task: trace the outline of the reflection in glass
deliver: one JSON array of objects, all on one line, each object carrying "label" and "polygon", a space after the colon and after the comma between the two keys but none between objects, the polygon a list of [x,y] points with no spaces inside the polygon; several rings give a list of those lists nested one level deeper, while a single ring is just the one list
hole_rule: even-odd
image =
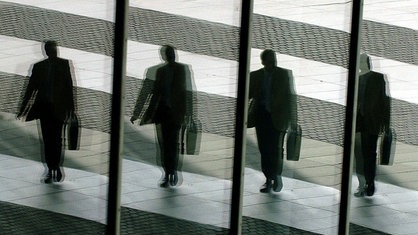
[{"label": "reflection in glass", "polygon": [[364,196],[373,196],[375,188],[376,164],[378,137],[383,131],[385,133],[389,132],[390,116],[390,102],[389,93],[386,89],[388,85],[383,74],[371,71],[372,66],[370,57],[363,53],[360,56],[359,74],[360,74],[358,90],[358,96],[356,130],[356,137],[361,139],[355,141],[360,143],[354,147],[359,148],[354,151],[359,155],[355,155],[356,161],[356,172],[359,183],[358,191],[354,195],[359,197]]},{"label": "reflection in glass", "polygon": [[[144,229],[150,233],[172,233],[172,228],[176,227],[194,234],[212,233],[217,231],[227,232],[229,227],[231,187],[235,125],[235,117],[239,28],[240,1],[179,1],[175,3],[163,0],[158,2],[142,1],[130,1],[129,38],[127,52],[126,114],[123,153],[122,182],[122,212],[121,223],[134,231],[145,234]],[[153,110],[154,103],[160,103],[157,107],[175,105],[173,112],[157,108],[156,113],[157,125],[140,125],[147,123],[148,110]],[[167,49],[165,45],[172,45],[176,50],[174,64],[165,60]],[[167,141],[163,134],[171,133],[171,149],[167,149]],[[175,86],[167,87],[167,81],[179,79]],[[178,156],[178,167],[167,165]],[[150,221],[155,221],[155,226],[150,226]],[[184,88],[187,96],[184,102]],[[134,124],[129,121],[137,119]],[[168,123],[176,119],[176,123]],[[161,101],[157,100],[160,93]],[[148,219],[142,220],[145,215]],[[172,95],[177,97],[177,102]]]},{"label": "reflection in glass", "polygon": [[[160,49],[160,53],[163,63],[147,69],[146,76],[143,87],[139,93],[134,112],[130,120],[133,124],[142,112],[140,125],[155,123],[160,157],[159,157],[161,165],[164,171],[160,187],[176,186],[179,180],[178,176],[179,164],[179,152],[184,153],[184,134],[180,137],[180,130],[189,126],[188,122],[194,119],[193,114],[193,100],[192,98],[193,90],[186,90],[192,86],[190,67],[186,65],[176,62],[176,56],[175,49],[171,46],[166,45]],[[148,101],[146,111],[143,104]]]},{"label": "reflection in glass", "polygon": [[[2,88],[0,100],[0,151],[1,171],[0,182],[2,186],[0,191],[1,221],[0,230],[2,234],[49,234],[53,233],[74,234],[104,233],[106,226],[107,195],[110,116],[110,88],[112,69],[112,51],[108,48],[113,48],[112,17],[108,17],[109,11],[113,16],[112,4],[106,2],[99,4],[88,2],[73,3],[59,2],[55,4],[39,4],[35,2],[8,1],[0,3],[0,67],[0,76]],[[77,114],[81,127],[75,129],[78,143],[70,147],[68,124],[72,114]],[[34,105],[27,115],[23,112],[26,106],[23,101]],[[97,10],[93,13],[82,10],[88,5]],[[17,120],[16,116],[26,118],[24,122]],[[44,159],[48,168],[46,172],[42,163]],[[39,181],[44,172],[46,177]]]},{"label": "reflection in glass", "polygon": [[49,184],[53,182],[60,182],[64,180],[63,173],[61,169],[64,158],[62,151],[62,142],[64,123],[68,122],[69,117],[75,114],[73,90],[73,78],[71,76],[70,62],[66,59],[58,57],[58,44],[54,41],[45,41],[44,48],[47,58],[34,64],[28,85],[26,89],[20,109],[17,115],[17,119],[24,118],[25,121],[40,120],[41,139],[43,143],[43,162],[46,163],[46,170],[47,174],[43,180],[44,183]]},{"label": "reflection in glass", "polygon": [[280,192],[283,187],[282,179],[284,144],[286,131],[292,126],[296,126],[297,120],[296,100],[292,72],[283,68],[277,67],[276,55],[273,50],[264,50],[261,54],[261,62],[264,68],[250,73],[250,83],[249,98],[252,102],[249,116],[255,116],[249,119],[253,119],[256,132],[258,146],[261,156],[261,169],[267,181],[259,191],[263,193],[269,193],[272,189],[276,192]]},{"label": "reflection in glass", "polygon": [[[418,218],[416,214],[416,201],[418,197],[418,188],[416,179],[418,175],[418,169],[414,159],[417,155],[418,135],[417,117],[418,107],[416,76],[418,72],[417,59],[417,15],[412,13],[410,9],[418,5],[413,1],[399,1],[395,4],[382,1],[365,1],[364,3],[361,42],[361,50],[368,56],[360,55],[360,66],[367,67],[364,58],[368,58],[371,72],[362,75],[360,70],[358,97],[359,104],[357,122],[356,149],[356,160],[355,171],[358,177],[353,177],[353,185],[352,189],[355,197],[351,197],[350,222],[354,225],[361,225],[368,228],[390,234],[415,234],[418,230]],[[390,100],[386,101],[383,97],[390,92]],[[377,82],[371,85],[368,81],[373,80]],[[375,74],[372,78],[366,74]],[[369,188],[370,183],[375,186]],[[359,162],[358,157],[364,160]]]},{"label": "reflection in glass", "polygon": [[[340,195],[345,106],[346,102],[347,70],[349,47],[349,32],[351,20],[351,2],[340,1],[317,3],[304,2],[295,5],[288,1],[274,1],[254,0],[254,9],[251,59],[250,72],[260,69],[260,53],[266,49],[275,50],[277,57],[277,66],[291,72],[294,80],[297,121],[283,129],[283,151],[279,145],[277,152],[284,152],[275,156],[282,160],[282,175],[283,188],[278,192],[271,190],[267,193],[260,193],[260,187],[265,181],[263,165],[263,153],[259,153],[260,140],[257,128],[248,128],[247,133],[246,160],[243,215],[246,220],[255,221],[262,221],[257,227],[269,226],[268,233],[298,233],[302,231],[324,234],[336,234],[338,226]],[[302,134],[300,153],[299,158],[294,158],[289,140],[295,138],[294,132]],[[286,116],[287,112],[277,108],[274,112]],[[250,96],[254,86],[250,85]],[[281,87],[273,90],[285,89]]]}]

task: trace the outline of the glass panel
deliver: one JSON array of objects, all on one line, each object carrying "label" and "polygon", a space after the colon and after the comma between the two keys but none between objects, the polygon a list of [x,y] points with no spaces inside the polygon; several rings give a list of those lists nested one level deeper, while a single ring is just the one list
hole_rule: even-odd
[{"label": "glass panel", "polygon": [[[344,124],[346,97],[348,54],[352,3],[344,1],[323,1],[319,3],[310,1],[254,0],[253,32],[250,74],[250,100],[254,99],[255,113],[253,117],[255,128],[248,128],[243,213],[245,221],[254,221],[258,229],[267,229],[270,234],[298,233],[304,231],[325,234],[337,234],[339,212]],[[299,152],[297,145],[299,133],[297,126],[301,127],[302,134],[299,160],[292,157]],[[273,65],[276,57],[278,68]],[[274,50],[275,55],[268,51],[266,49]]]},{"label": "glass panel", "polygon": [[[237,84],[240,1],[168,1],[130,1],[129,16],[129,35],[127,59],[126,108],[122,180],[122,233],[133,232],[156,234],[171,233],[174,227],[195,234],[212,233],[216,231],[227,231],[229,227],[235,117],[236,89]],[[193,152],[193,143],[197,144],[196,152]],[[197,125],[194,130],[191,124],[193,120]],[[185,153],[181,153],[183,142]],[[174,49],[165,45],[171,45]]]},{"label": "glass panel", "polygon": [[[359,106],[356,138],[357,142],[355,155],[356,159],[355,175],[353,179],[352,190],[356,193],[351,202],[351,224],[360,225],[390,234],[414,234],[418,232],[418,210],[417,205],[418,191],[418,166],[415,159],[418,151],[418,128],[417,124],[418,104],[418,85],[416,80],[418,71],[417,60],[418,56],[417,45],[418,41],[417,26],[418,16],[411,10],[418,7],[417,2],[407,0],[394,2],[366,0],[364,4],[362,42],[363,61],[359,79]],[[384,137],[388,129],[393,131],[392,145],[385,144]],[[390,157],[389,161],[385,163],[384,156]],[[392,146],[391,150],[383,146]],[[367,65],[367,54],[370,66]]]},{"label": "glass panel", "polygon": [[[0,1],[0,76],[2,88],[1,96],[0,141],[0,159],[1,163],[0,178],[1,232],[8,234],[44,234],[53,233],[76,234],[103,234],[105,229],[107,201],[109,144],[111,87],[114,7],[112,1],[79,1],[46,3],[45,1],[15,1]],[[63,128],[64,119],[71,109],[77,115],[81,124],[74,132],[79,141],[77,150],[69,150],[69,128]],[[55,40],[58,44],[58,56],[67,60],[55,59],[53,42],[46,47],[45,40]],[[27,107],[29,111],[17,120],[16,116]],[[95,9],[88,12],[84,9]]]}]

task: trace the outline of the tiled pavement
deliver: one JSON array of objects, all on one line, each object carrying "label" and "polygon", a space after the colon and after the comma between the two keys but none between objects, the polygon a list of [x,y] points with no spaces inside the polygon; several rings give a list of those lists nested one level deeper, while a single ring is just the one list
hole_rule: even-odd
[{"label": "tiled pavement", "polygon": [[[0,160],[2,168],[0,180],[2,187],[0,208],[4,211],[0,229],[11,234],[26,234],[18,231],[42,232],[42,234],[53,234],[51,227],[56,226],[55,231],[61,234],[95,231],[99,235],[106,217],[106,206],[107,180],[104,176],[65,167],[66,177],[64,183],[47,185],[40,183],[40,174],[44,167],[38,162],[2,155]],[[151,231],[140,234],[154,234],[158,232],[162,234],[181,234],[164,225],[171,223],[179,229],[185,229],[186,234],[198,234],[198,231],[207,231],[203,234],[225,234],[228,226],[229,205],[228,200],[230,182],[223,180],[183,172],[183,184],[177,188],[161,189],[157,187],[156,182],[160,175],[160,171],[156,167],[136,162],[126,160],[122,163],[138,170],[123,174],[122,213],[122,234],[135,234],[135,231]],[[333,189],[287,178],[284,179],[285,189],[280,193],[272,195],[259,195],[258,190],[262,175],[258,172],[247,168],[246,177],[257,178],[259,184],[246,184],[244,200],[244,234],[265,234],[264,232],[277,232],[277,234],[310,234],[306,231],[323,234],[335,234],[335,228],[338,218],[338,192]],[[381,210],[389,215],[385,216],[392,221],[384,231],[394,234],[409,234],[404,232],[415,228],[417,215],[395,209],[403,198],[397,198],[398,194],[416,196],[412,191],[396,189],[395,194],[392,186],[378,183],[379,191],[374,200],[393,201],[393,208],[382,206],[374,206],[366,201],[357,200],[354,212],[364,228],[353,225],[354,230],[365,231],[367,227],[377,226],[375,219]],[[364,217],[366,208],[375,215]],[[35,227],[23,221],[38,221]],[[246,232],[246,228],[250,226],[253,232]],[[403,225],[398,227],[400,219],[403,219]],[[288,216],[295,213],[298,217]],[[368,230],[373,234],[379,233]]]},{"label": "tiled pavement", "polygon": [[[122,224],[127,234],[141,226],[131,221],[146,218],[155,224],[158,231],[165,231],[156,225],[160,221],[170,221],[182,229],[186,226],[193,228],[189,234],[196,234],[194,229],[201,229],[209,234],[224,233],[228,225],[231,182],[228,177],[231,159],[219,158],[223,151],[231,152],[232,139],[204,134],[201,156],[184,156],[183,161],[182,185],[174,188],[162,189],[157,186],[162,171],[155,165],[155,155],[153,130],[152,126],[144,126],[141,133],[145,133],[144,142],[149,142],[149,148],[145,148],[138,155],[151,157],[142,159],[131,156],[133,152],[124,153],[122,196]],[[3,146],[7,146],[11,149],[19,149],[22,143],[16,140],[26,139],[29,147],[24,151],[31,151],[34,156],[32,160],[4,155],[0,156],[0,200],[5,208],[16,206],[20,212],[34,210],[34,215],[42,214],[40,220],[51,217],[50,212],[72,216],[67,219],[74,222],[79,218],[97,222],[94,226],[101,230],[106,218],[107,170],[106,152],[108,140],[104,134],[83,130],[83,139],[88,143],[81,147],[81,151],[95,153],[102,151],[102,158],[91,158],[76,151],[66,151],[65,172],[66,177],[64,183],[47,185],[40,183],[40,178],[44,171],[44,167],[39,161],[39,142],[27,137],[36,132],[28,123],[3,118],[3,121],[2,132],[2,136],[16,136],[13,141],[2,140]],[[244,218],[243,229],[253,226],[251,231],[285,231],[289,234],[304,231],[323,234],[336,234],[336,227],[338,222],[339,180],[338,164],[334,164],[341,156],[341,152],[331,145],[304,139],[304,159],[298,162],[285,162],[286,166],[283,192],[266,195],[257,192],[264,179],[256,161],[248,161],[245,173],[244,200],[243,214]],[[409,189],[382,182],[379,174],[376,195],[371,198],[353,198],[351,211],[352,235],[357,231],[364,231],[368,228],[375,229],[362,234],[378,234],[375,230],[393,234],[415,234],[418,230],[418,208],[414,206],[418,197],[417,189]],[[316,145],[316,148],[334,149],[335,154],[330,156],[318,155],[312,148],[309,152],[309,145]],[[133,151],[138,143],[125,143],[125,147]],[[21,128],[9,128],[15,125],[26,125],[25,131]],[[17,213],[3,217],[8,221]],[[325,166],[318,163],[328,161],[329,165]],[[249,157],[253,148],[249,146]],[[141,224],[154,232],[151,227]],[[8,227],[3,224],[0,229]],[[222,143],[225,147],[219,148]],[[29,220],[34,218],[24,217]]]}]

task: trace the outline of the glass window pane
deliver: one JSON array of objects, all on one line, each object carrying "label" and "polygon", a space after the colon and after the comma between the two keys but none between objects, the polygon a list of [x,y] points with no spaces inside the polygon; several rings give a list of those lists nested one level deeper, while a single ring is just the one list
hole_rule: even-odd
[{"label": "glass window pane", "polygon": [[[346,97],[348,54],[352,3],[344,1],[324,1],[320,3],[309,1],[272,1],[254,0],[253,32],[250,74],[250,98],[254,100],[256,109],[255,116],[255,128],[248,129],[243,216],[246,221],[262,221],[255,226],[259,229],[268,226],[268,233],[289,233],[305,231],[323,234],[337,234],[339,212],[344,124]],[[298,152],[297,148],[291,146],[295,144],[294,138],[290,138],[300,125],[302,132],[299,160],[292,159],[292,149]],[[278,68],[270,64],[270,53],[265,49],[272,49],[275,53]]]},{"label": "glass window pane", "polygon": [[[357,150],[355,153],[356,163],[353,180],[352,190],[358,193],[351,200],[351,223],[390,234],[413,234],[418,232],[418,222],[416,202],[418,196],[417,171],[416,158],[418,149],[417,127],[418,99],[417,92],[418,88],[416,80],[418,71],[417,60],[417,23],[418,17],[411,9],[417,8],[418,4],[414,1],[403,0],[395,2],[379,1],[364,1],[364,7],[362,33],[362,54],[368,55],[370,67],[365,61],[359,79],[359,108],[357,121],[356,146]],[[393,132],[392,152],[387,151],[383,146],[390,146],[382,142],[388,129]],[[387,165],[383,160],[385,155],[390,157]],[[376,112],[375,107],[380,107]]]},{"label": "glass window pane", "polygon": [[[1,99],[0,146],[1,176],[0,202],[2,206],[1,232],[8,234],[45,234],[56,232],[59,223],[59,233],[94,234],[104,233],[105,229],[107,202],[110,113],[114,9],[113,1],[75,1],[69,2],[22,1],[17,0],[0,2],[0,77],[2,86]],[[74,109],[81,124],[79,131],[78,150],[69,150],[68,126],[63,126],[65,117]],[[46,40],[56,40],[59,60],[54,55],[54,43],[44,44]],[[17,121],[15,117],[28,106],[30,111]],[[24,104],[31,104],[31,97],[35,97],[32,107]]]},{"label": "glass window pane", "polygon": [[[126,111],[122,179],[122,233],[129,231],[147,233],[170,233],[174,227],[197,234],[227,231],[229,226],[234,137],[236,84],[237,84],[240,1],[130,1],[129,16],[129,37],[127,53]],[[187,151],[195,141],[199,151]],[[192,129],[192,120],[198,125]],[[181,153],[183,142],[185,153]],[[146,124],[148,120],[152,120],[150,124]]]}]

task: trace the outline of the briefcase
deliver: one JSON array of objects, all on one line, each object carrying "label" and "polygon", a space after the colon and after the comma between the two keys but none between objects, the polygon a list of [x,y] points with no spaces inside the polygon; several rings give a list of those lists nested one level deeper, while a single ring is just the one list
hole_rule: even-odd
[{"label": "briefcase", "polygon": [[202,126],[201,122],[197,119],[192,118],[188,121],[187,125],[183,126],[182,130],[181,143],[181,154],[194,155],[198,155],[200,152],[201,140],[202,130]]},{"label": "briefcase", "polygon": [[393,165],[395,151],[396,143],[396,133],[394,129],[390,128],[389,127],[388,131],[384,132],[380,140],[379,165]]},{"label": "briefcase", "polygon": [[302,136],[302,131],[301,126],[297,124],[297,125],[291,128],[290,129],[287,135],[286,150],[287,155],[286,156],[288,161],[298,161],[300,157],[300,153]]},{"label": "briefcase", "polygon": [[79,144],[80,140],[81,128],[80,121],[78,117],[75,113],[72,113],[70,117],[67,121],[67,132],[68,146],[68,150],[79,150]]}]

